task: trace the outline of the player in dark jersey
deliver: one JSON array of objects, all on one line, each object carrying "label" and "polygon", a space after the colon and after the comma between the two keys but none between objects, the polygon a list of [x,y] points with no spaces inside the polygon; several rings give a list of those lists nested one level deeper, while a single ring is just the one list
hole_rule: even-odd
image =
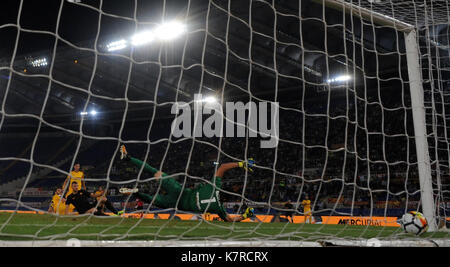
[{"label": "player in dark jersey", "polygon": [[288,221],[292,223],[294,222],[293,217],[294,219],[294,213],[295,213],[293,209],[294,209],[294,207],[289,199],[284,205],[284,207],[286,210],[284,213],[285,216]]},{"label": "player in dark jersey", "polygon": [[247,208],[244,214],[234,217],[228,215],[220,201],[219,194],[219,190],[222,186],[222,178],[226,171],[235,168],[250,168],[254,165],[254,161],[250,159],[248,162],[242,162],[226,163],[219,166],[212,184],[208,183],[204,183],[194,188],[185,188],[173,178],[166,174],[137,159],[130,156],[126,150],[125,146],[121,146],[120,150],[121,154],[121,159],[126,160],[139,167],[144,166],[144,170],[154,174],[154,177],[161,182],[161,188],[165,190],[168,194],[164,195],[151,196],[146,194],[140,193],[138,189],[121,188],[118,192],[128,195],[132,194],[147,203],[152,203],[161,208],[174,208],[179,200],[177,208],[184,211],[188,211],[198,213],[203,213],[205,212],[218,214],[221,219],[227,222],[238,222],[244,220],[253,216],[253,208]]},{"label": "player in dark jersey", "polygon": [[97,208],[98,212],[99,213],[94,215],[98,215],[107,216],[104,212],[105,209],[107,209],[113,213],[115,215],[121,215],[125,212],[123,211],[125,210],[117,211],[113,205],[108,199],[106,196],[108,191],[104,189],[103,186],[99,186],[95,192],[94,195],[99,196],[95,198],[98,200],[96,201],[100,203]]},{"label": "player in dark jersey", "polygon": [[[102,208],[105,204],[109,203],[107,198],[103,194],[103,192],[98,192],[94,194],[90,193],[85,190],[79,190],[79,185],[75,182],[71,184],[72,192],[67,198],[66,203],[66,215],[88,214],[92,214],[100,216],[106,216],[100,209],[101,206]],[[119,212],[112,207],[112,205],[108,205],[113,213],[117,216],[124,211]],[[77,212],[70,212],[69,209],[70,204],[72,204]]]}]

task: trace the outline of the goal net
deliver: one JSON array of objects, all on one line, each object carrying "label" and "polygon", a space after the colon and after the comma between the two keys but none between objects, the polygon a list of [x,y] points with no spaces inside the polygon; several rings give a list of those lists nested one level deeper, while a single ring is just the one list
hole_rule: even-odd
[{"label": "goal net", "polygon": [[[150,240],[161,246],[204,245],[290,246],[336,244],[370,246],[387,245],[448,245],[449,235],[445,230],[450,221],[450,145],[448,136],[450,84],[450,4],[445,0],[319,0],[279,1],[259,0],[57,1],[45,6],[28,0],[6,3],[0,12],[0,116],[0,242],[28,241],[73,245],[83,239],[86,245],[141,245]],[[410,211],[421,211],[428,221],[428,232],[418,236],[404,232],[397,220]],[[81,204],[72,199],[74,180],[80,188],[94,194]],[[137,189],[140,194],[122,195],[120,188]],[[208,189],[209,197],[202,196],[204,188]],[[123,158],[122,144],[129,156]]]}]

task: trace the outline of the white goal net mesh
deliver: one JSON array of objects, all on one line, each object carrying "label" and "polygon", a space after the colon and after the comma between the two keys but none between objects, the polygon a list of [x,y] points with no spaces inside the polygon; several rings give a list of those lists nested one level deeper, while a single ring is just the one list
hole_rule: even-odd
[{"label": "white goal net mesh", "polygon": [[[206,240],[216,242],[251,241],[261,245],[273,242],[314,242],[324,240],[386,240],[449,239],[448,233],[437,231],[418,237],[403,232],[396,220],[409,211],[423,211],[420,164],[430,166],[434,220],[443,228],[450,220],[450,146],[448,137],[450,81],[450,5],[447,1],[335,0],[264,1],[260,0],[56,1],[48,6],[29,0],[7,1],[0,12],[0,115],[0,241],[77,239],[100,240],[165,240],[172,246],[184,241]],[[71,180],[81,173],[73,170],[79,163],[84,176],[81,188],[93,193],[103,188],[109,204],[102,208],[107,216],[54,214],[63,200],[53,203],[56,189],[61,188],[66,200]],[[412,63],[407,58],[405,33],[416,31],[419,56],[414,64],[420,67],[423,101],[425,137],[416,134],[411,96],[410,72]],[[206,184],[220,192],[216,198],[198,199],[190,210],[183,204],[189,193]],[[254,159],[254,167],[227,170],[218,185],[215,174],[223,163],[249,162]],[[255,214],[241,222],[225,222],[211,207],[217,203],[231,218],[238,218],[250,207]],[[185,116],[183,135],[176,135],[172,124],[179,115],[172,111],[180,106],[192,112]],[[169,175],[172,187],[161,182],[135,160],[141,161]],[[415,145],[420,136],[428,142],[429,162],[420,162]],[[225,110],[229,103],[248,109],[243,121],[238,121]],[[150,201],[143,195],[124,196],[118,192],[123,187],[139,189],[140,193],[155,197]],[[124,145],[134,161],[120,159],[120,145]],[[277,143],[264,149],[262,144],[273,136]],[[207,113],[205,108],[218,105],[224,109]],[[93,205],[99,210],[101,201],[93,197]],[[237,131],[225,131],[225,125],[233,125]],[[123,210],[125,214],[115,217],[110,215]],[[269,113],[267,126],[261,118]],[[204,109],[196,114],[195,107]]]}]

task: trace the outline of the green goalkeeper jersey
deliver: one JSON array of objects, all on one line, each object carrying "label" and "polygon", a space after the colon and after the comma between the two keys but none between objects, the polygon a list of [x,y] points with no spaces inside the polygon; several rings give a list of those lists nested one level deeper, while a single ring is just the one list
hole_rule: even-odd
[{"label": "green goalkeeper jersey", "polygon": [[[178,208],[185,211],[217,213],[221,219],[226,220],[227,214],[223,206],[220,201],[219,192],[222,185],[222,177],[214,177],[213,184],[209,183],[203,183],[192,189],[188,188],[185,188],[173,178],[168,176],[166,173],[162,173],[161,186],[167,193],[166,195],[157,195],[156,197],[148,196],[140,196],[149,202],[153,200],[155,205],[164,208],[175,208],[178,202]],[[144,170],[149,172],[155,174],[158,170],[145,163],[138,159],[129,156],[128,160],[132,163],[139,167],[144,166]]]},{"label": "green goalkeeper jersey", "polygon": [[197,212],[205,212],[214,213],[218,214],[221,219],[226,220],[227,214],[223,206],[220,201],[219,190],[222,186],[221,177],[215,177],[215,186],[209,183],[203,183],[199,185],[193,189],[185,189],[181,201],[181,208],[192,211]]}]

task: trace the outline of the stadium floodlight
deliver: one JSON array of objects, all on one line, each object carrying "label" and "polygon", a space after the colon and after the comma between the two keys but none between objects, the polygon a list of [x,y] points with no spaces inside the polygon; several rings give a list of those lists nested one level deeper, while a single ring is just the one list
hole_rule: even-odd
[{"label": "stadium floodlight", "polygon": [[200,100],[196,100],[195,102],[210,103],[210,104],[215,103],[219,102],[218,101],[217,98],[213,96],[208,96],[210,97],[206,97]]},{"label": "stadium floodlight", "polygon": [[171,21],[173,22],[166,23],[161,25],[155,29],[155,35],[158,40],[165,41],[169,41],[174,39],[185,33],[187,29],[186,30],[186,25],[177,21]]},{"label": "stadium floodlight", "polygon": [[149,31],[145,31],[136,34],[131,38],[132,44],[132,45],[137,46],[138,46],[150,43],[154,41],[155,37],[153,32]]},{"label": "stadium floodlight", "polygon": [[86,111],[82,111],[78,114],[80,114],[80,116],[88,118],[86,117],[96,117],[98,113],[96,110],[91,110],[90,112]]},{"label": "stadium floodlight", "polygon": [[31,61],[31,65],[34,67],[43,67],[48,65],[47,59],[45,58],[41,58],[39,59],[38,59]]},{"label": "stadium floodlight", "polygon": [[121,40],[112,42],[107,45],[107,49],[109,53],[110,52],[121,50],[126,48],[127,46],[127,41],[123,39]]},{"label": "stadium floodlight", "polygon": [[217,102],[217,98],[216,98],[212,96],[208,97],[207,97],[203,99],[203,102],[210,103],[215,103]]},{"label": "stadium floodlight", "polygon": [[162,24],[152,31],[152,30],[145,31],[138,33],[131,37],[131,44],[134,46],[138,46],[148,44],[156,40],[163,41],[169,41],[174,39],[186,32],[186,26],[182,23],[175,21],[170,22]]},{"label": "stadium floodlight", "polygon": [[341,76],[337,76],[337,77],[332,79],[328,79],[327,81],[329,84],[334,83],[343,83],[348,81],[352,79],[352,77],[348,75],[343,75]]}]

